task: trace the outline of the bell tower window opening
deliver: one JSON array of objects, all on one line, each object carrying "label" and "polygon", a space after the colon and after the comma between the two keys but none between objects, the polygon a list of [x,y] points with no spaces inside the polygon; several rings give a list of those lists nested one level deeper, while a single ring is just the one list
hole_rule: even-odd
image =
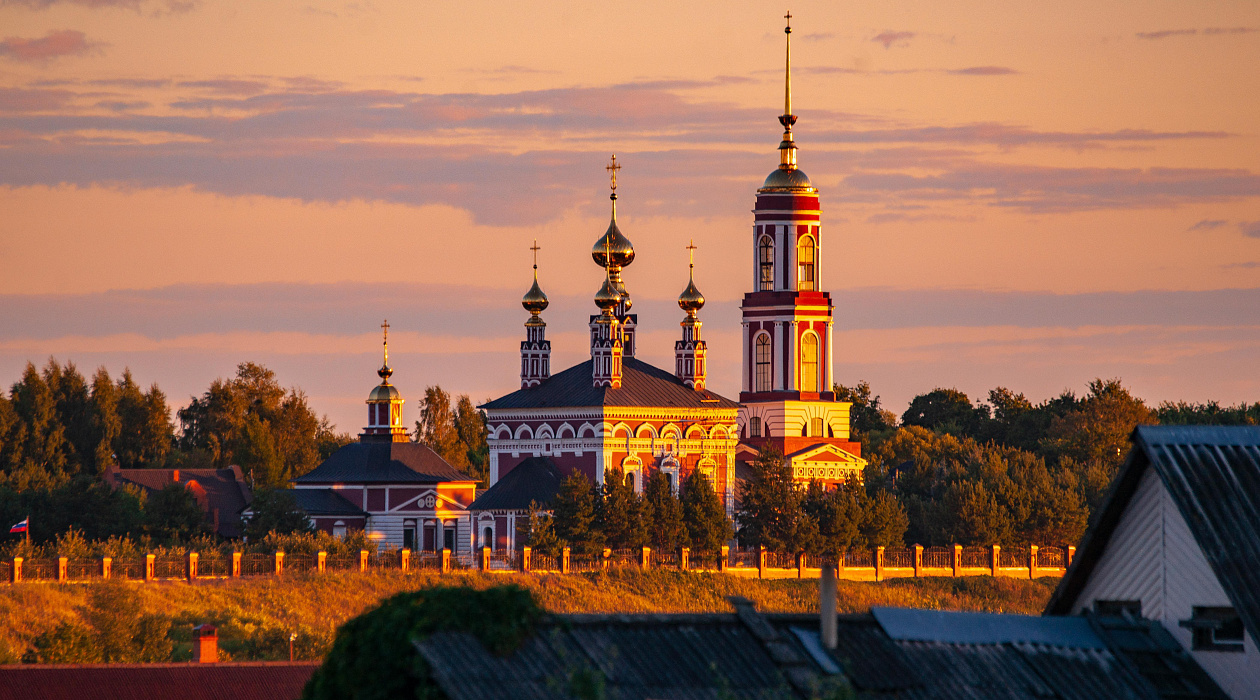
[{"label": "bell tower window opening", "polygon": [[760,392],[770,391],[772,386],[771,359],[771,340],[769,334],[761,333],[756,337],[755,360],[755,391]]},{"label": "bell tower window opening", "polygon": [[811,332],[804,335],[801,340],[801,367],[800,392],[818,392],[819,379],[818,374],[818,337]]},{"label": "bell tower window opening", "polygon": [[820,417],[815,417],[811,419],[811,437],[823,437],[823,419]]},{"label": "bell tower window opening", "polygon": [[770,236],[762,236],[759,241],[758,252],[759,274],[758,291],[771,291],[774,286],[774,245]]},{"label": "bell tower window opening", "polygon": [[798,247],[798,291],[815,291],[815,267],[816,249],[815,242],[812,236],[806,235],[799,240]]},{"label": "bell tower window opening", "polygon": [[757,438],[761,437],[762,428],[761,421],[761,417],[754,416],[749,419],[749,427],[750,437]]}]

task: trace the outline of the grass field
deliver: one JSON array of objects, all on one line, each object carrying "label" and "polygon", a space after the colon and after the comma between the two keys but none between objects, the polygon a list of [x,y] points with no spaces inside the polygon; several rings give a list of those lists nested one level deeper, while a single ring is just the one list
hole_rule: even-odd
[{"label": "grass field", "polygon": [[[191,626],[209,621],[219,627],[221,649],[235,660],[287,660],[290,633],[296,632],[295,651],[298,658],[319,659],[329,648],[337,626],[394,593],[442,585],[464,585],[480,588],[512,582],[532,590],[543,607],[554,612],[622,613],[731,611],[726,596],[740,595],[755,601],[762,610],[781,612],[817,611],[817,580],[759,580],[722,575],[658,571],[616,570],[603,573],[558,575],[398,572],[308,575],[198,582],[61,584],[35,583],[0,586],[0,662],[14,663],[30,650],[34,639],[65,622],[91,628],[84,613],[89,586],[126,585],[139,593],[143,612],[170,618],[175,661],[190,659]],[[1008,578],[968,577],[948,578],[895,579],[879,583],[840,581],[838,601],[841,612],[864,612],[874,605],[1039,614],[1059,580],[1048,577],[1031,581]]]}]

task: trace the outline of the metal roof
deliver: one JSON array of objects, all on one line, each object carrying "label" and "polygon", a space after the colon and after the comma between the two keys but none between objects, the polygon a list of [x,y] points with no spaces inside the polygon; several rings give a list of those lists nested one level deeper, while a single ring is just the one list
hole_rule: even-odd
[{"label": "metal roof", "polygon": [[366,512],[332,489],[315,489],[306,488],[282,490],[292,496],[298,508],[308,515],[315,516],[334,516],[338,515],[353,516],[367,516]]},{"label": "metal roof", "polygon": [[1153,467],[1191,531],[1215,575],[1253,639],[1260,639],[1260,550],[1260,426],[1139,426],[1132,435],[1134,446],[1094,524],[1083,539],[1076,558],[1046,607],[1047,614],[1068,614],[1100,558],[1146,468]]},{"label": "metal roof", "polygon": [[997,644],[1023,642],[1088,649],[1105,649],[1104,645],[1084,618],[1038,617],[1023,615],[880,607],[874,607],[871,612],[888,636],[897,641],[929,641],[953,644]]},{"label": "metal roof", "polygon": [[315,662],[261,662],[257,663],[192,663],[49,665],[0,665],[0,700],[86,700],[126,698],[130,700],[166,700],[173,697],[182,700],[292,700],[300,696],[307,681],[319,664]]},{"label": "metal roof", "polygon": [[593,386],[591,360],[581,363],[552,376],[537,386],[521,389],[479,406],[484,409],[508,409],[605,406],[612,407],[703,408],[737,409],[740,404],[708,390],[698,391],[684,384],[674,374],[634,358],[624,358],[622,386],[616,389]]},{"label": "metal roof", "polygon": [[104,476],[115,483],[131,483],[149,492],[159,491],[173,483],[188,485],[195,482],[204,494],[204,499],[199,498],[199,503],[212,519],[213,510],[218,509],[217,533],[222,536],[232,538],[241,536],[243,526],[238,515],[252,499],[252,494],[242,477],[239,467],[234,466],[226,469],[113,469]]},{"label": "metal roof", "polygon": [[469,482],[476,481],[454,468],[429,447],[418,443],[362,441],[345,445],[310,472],[292,480],[296,484],[390,484],[413,483]]},{"label": "metal roof", "polygon": [[481,494],[468,508],[472,511],[505,510],[527,510],[533,502],[544,507],[549,507],[552,500],[559,490],[563,475],[560,470],[549,457],[531,457],[518,464],[498,480],[492,487]]}]

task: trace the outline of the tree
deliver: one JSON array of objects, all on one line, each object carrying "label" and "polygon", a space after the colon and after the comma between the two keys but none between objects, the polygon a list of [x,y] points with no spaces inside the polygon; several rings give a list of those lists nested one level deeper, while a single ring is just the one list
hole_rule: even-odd
[{"label": "tree", "polygon": [[804,510],[817,524],[820,536],[814,547],[817,553],[829,553],[837,555],[851,547],[859,546],[860,528],[863,518],[863,511],[856,497],[856,489],[843,485],[833,489],[826,489],[822,483],[816,480],[810,482],[801,505]]},{"label": "tree", "polygon": [[147,528],[152,535],[170,540],[182,541],[207,531],[204,514],[193,493],[184,484],[172,483],[150,495],[145,510]]},{"label": "tree", "polygon": [[644,522],[642,500],[627,480],[620,468],[615,467],[606,472],[597,514],[598,529],[603,532],[606,546],[615,549],[635,549],[646,545],[648,532]]},{"label": "tree", "polygon": [[599,556],[604,548],[604,534],[597,529],[596,516],[596,498],[595,491],[590,481],[580,471],[575,471],[563,480],[553,503],[553,523],[556,535],[564,546],[569,546],[577,553],[583,556]]},{"label": "tree", "polygon": [[311,532],[313,527],[306,513],[299,508],[292,493],[284,490],[266,489],[255,490],[253,501],[249,505],[253,514],[245,524],[245,536],[251,541],[260,540],[270,533],[287,534]]},{"label": "tree", "polygon": [[118,383],[118,395],[117,410],[121,426],[115,445],[115,451],[121,464],[127,467],[161,467],[173,444],[173,429],[164,393],[154,383],[147,392],[142,392],[133,379],[130,370],[126,370]]},{"label": "tree", "polygon": [[1260,402],[1249,404],[1242,402],[1235,406],[1222,407],[1217,401],[1210,401],[1206,403],[1166,402],[1159,403],[1155,413],[1159,423],[1174,425],[1260,425]]},{"label": "tree", "polygon": [[683,485],[681,501],[682,519],[686,532],[687,542],[691,548],[699,552],[715,553],[733,537],[733,529],[722,502],[718,497],[709,478],[695,469],[689,476]]},{"label": "tree", "polygon": [[488,454],[486,418],[485,413],[476,409],[467,395],[459,395],[453,407],[450,395],[439,386],[431,386],[426,389],[419,419],[416,423],[415,440],[431,448],[454,467],[483,482],[488,479]]},{"label": "tree", "polygon": [[926,427],[931,430],[959,435],[974,436],[988,418],[988,411],[982,407],[973,407],[967,395],[956,389],[937,388],[927,394],[916,396],[901,418],[902,425]]},{"label": "tree", "polygon": [[862,380],[852,388],[839,384],[834,385],[833,390],[836,394],[836,400],[850,402],[850,430],[855,439],[860,439],[872,432],[889,430],[895,428],[897,419],[895,414],[882,408],[879,395],[873,396],[868,381]]},{"label": "tree", "polygon": [[171,620],[160,615],[143,615],[139,595],[134,589],[124,584],[111,582],[89,587],[88,602],[83,614],[94,630],[96,646],[100,661],[111,663],[159,662],[169,660],[173,644],[166,638]]},{"label": "tree", "polygon": [[92,435],[94,443],[92,453],[96,472],[102,472],[109,467],[118,465],[115,447],[122,429],[121,419],[118,412],[118,390],[105,368],[101,366],[93,377],[91,393],[92,413]]},{"label": "tree", "polygon": [[543,510],[539,503],[531,501],[529,508],[529,518],[521,534],[522,542],[533,551],[550,556],[559,556],[562,545],[556,534],[552,516]]},{"label": "tree", "polygon": [[465,448],[467,465],[465,472],[488,486],[489,467],[489,452],[487,440],[488,434],[486,413],[475,408],[468,395],[460,395],[454,413],[454,425],[460,441]]},{"label": "tree", "polygon": [[690,534],[683,521],[681,503],[673,493],[670,480],[665,474],[658,471],[649,476],[644,489],[643,502],[644,519],[648,529],[648,544],[656,550],[672,551],[682,546],[685,537],[689,540]]},{"label": "tree", "polygon": [[766,446],[752,466],[752,475],[741,487],[741,506],[738,518],[740,543],[745,546],[763,546],[774,551],[795,552],[813,548],[818,534],[818,525],[802,508],[804,494],[794,481],[790,465],[772,446]]}]

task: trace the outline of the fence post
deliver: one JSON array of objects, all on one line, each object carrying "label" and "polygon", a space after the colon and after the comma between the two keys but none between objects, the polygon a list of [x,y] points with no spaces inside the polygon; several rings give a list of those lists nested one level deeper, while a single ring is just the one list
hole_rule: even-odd
[{"label": "fence post", "polygon": [[283,574],[284,564],[284,551],[276,551],[275,553],[274,572],[277,576]]},{"label": "fence post", "polygon": [[727,569],[729,561],[729,546],[720,546],[718,566],[718,572],[725,573]]},{"label": "fence post", "polygon": [[400,571],[407,572],[410,568],[410,559],[411,551],[408,547],[400,550],[399,554],[400,558]]},{"label": "fence post", "polygon": [[807,567],[807,555],[804,551],[797,554],[797,567],[798,579],[804,579],[804,572]]},{"label": "fence post", "polygon": [[962,561],[962,553],[963,549],[962,545],[955,544],[953,554],[953,576],[957,577],[961,575]]},{"label": "fence post", "polygon": [[1076,550],[1075,546],[1070,545],[1066,547],[1065,560],[1065,568],[1070,567],[1074,558]]},{"label": "fence post", "polygon": [[883,581],[884,557],[885,546],[879,546],[875,548],[874,555],[875,581]]},{"label": "fence post", "polygon": [[921,574],[924,546],[916,544],[914,547],[914,576],[919,577],[923,574]]},{"label": "fence post", "polygon": [[680,548],[679,555],[679,566],[680,570],[685,571],[689,569],[689,548],[684,546]]},{"label": "fence post", "polygon": [[651,554],[651,547],[643,546],[641,550],[640,566],[641,570],[648,570],[651,566],[650,556]]},{"label": "fence post", "polygon": [[999,575],[1000,559],[1000,553],[1001,549],[1000,545],[995,544],[992,545],[991,560],[991,575],[995,577]]},{"label": "fence post", "polygon": [[486,546],[481,547],[480,568],[483,572],[490,571],[490,548]]},{"label": "fence post", "polygon": [[760,544],[758,552],[758,578],[764,578],[767,559],[766,547]]},{"label": "fence post", "polygon": [[145,558],[145,571],[144,578],[145,582],[151,582],[155,577],[155,555],[151,554],[147,554]]},{"label": "fence post", "polygon": [[531,568],[531,561],[532,547],[526,546],[522,548],[521,563],[521,572],[529,572]]},{"label": "fence post", "polygon": [[13,583],[21,582],[23,578],[22,566],[24,559],[21,557],[14,557],[12,563],[11,577]]},{"label": "fence post", "polygon": [[64,557],[58,557],[58,568],[57,579],[59,583],[64,583],[68,581],[68,558]]},{"label": "fence post", "polygon": [[103,580],[109,580],[111,576],[112,562],[112,557],[103,557],[101,564],[101,575]]},{"label": "fence post", "polygon": [[242,552],[232,552],[232,564],[231,577],[240,577],[242,574]]},{"label": "fence post", "polygon": [[837,576],[847,568],[847,548],[841,549],[836,551],[837,561],[836,566],[837,572]]},{"label": "fence post", "polygon": [[[359,573],[365,573],[368,568],[369,551],[365,550],[360,550],[359,567]],[[449,564],[446,569],[449,570]]]},{"label": "fence post", "polygon": [[568,574],[570,571],[570,556],[571,552],[570,547],[565,546],[562,550],[561,569],[561,574]]},{"label": "fence post", "polygon": [[604,548],[601,555],[601,570],[607,571],[609,567],[610,563],[610,559],[613,551],[609,548]]},{"label": "fence post", "polygon": [[327,551],[317,551],[316,571],[321,574],[326,572],[327,564]]},{"label": "fence post", "polygon": [[441,568],[440,570],[442,574],[449,574],[451,571],[451,550],[444,547],[441,551]]},{"label": "fence post", "polygon": [[198,568],[199,554],[194,552],[189,552],[187,555],[186,572],[187,581],[190,583],[194,582],[198,576]]}]

